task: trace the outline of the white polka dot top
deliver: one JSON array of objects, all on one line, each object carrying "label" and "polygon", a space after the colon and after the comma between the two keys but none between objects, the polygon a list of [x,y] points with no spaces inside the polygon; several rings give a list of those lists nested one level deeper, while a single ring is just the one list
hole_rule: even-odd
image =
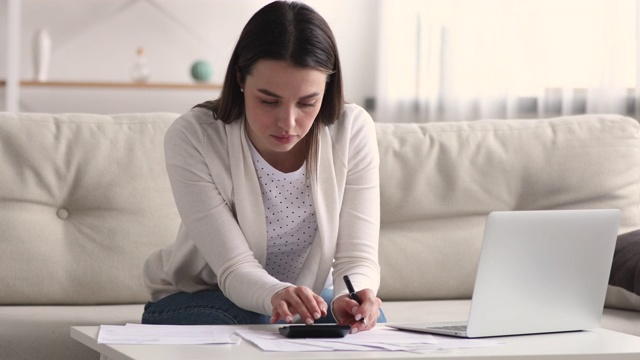
[{"label": "white polka dot top", "polygon": [[265,268],[268,273],[280,281],[294,283],[301,269],[317,230],[317,224],[311,189],[306,177],[306,164],[295,172],[287,173],[280,172],[265,161],[249,141],[255,169],[260,183],[266,218],[267,236],[268,241]]}]

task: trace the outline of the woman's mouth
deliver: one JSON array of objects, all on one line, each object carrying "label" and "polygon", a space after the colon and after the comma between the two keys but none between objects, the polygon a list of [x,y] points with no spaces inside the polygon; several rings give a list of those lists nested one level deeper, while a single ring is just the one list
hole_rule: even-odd
[{"label": "woman's mouth", "polygon": [[292,142],[295,138],[293,135],[272,135],[272,136],[277,142],[285,144],[288,143]]}]

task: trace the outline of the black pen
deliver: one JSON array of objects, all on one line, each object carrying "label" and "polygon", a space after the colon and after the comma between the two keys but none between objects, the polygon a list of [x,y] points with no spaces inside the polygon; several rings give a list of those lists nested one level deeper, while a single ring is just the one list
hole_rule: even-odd
[{"label": "black pen", "polygon": [[[359,304],[361,304],[361,302],[352,284],[348,275],[344,275],[343,278],[349,293],[349,297],[354,300]],[[365,325],[367,324],[366,320],[367,319],[363,317],[360,321]]]},{"label": "black pen", "polygon": [[349,297],[357,302],[359,303],[357,304],[361,304],[361,302],[348,276],[349,275],[344,275],[343,279],[345,283],[349,293]]}]

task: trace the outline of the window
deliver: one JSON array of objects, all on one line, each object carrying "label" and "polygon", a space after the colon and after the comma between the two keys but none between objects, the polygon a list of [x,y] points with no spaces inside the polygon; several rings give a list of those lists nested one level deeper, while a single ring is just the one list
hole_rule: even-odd
[{"label": "window", "polygon": [[505,118],[543,117],[582,113],[616,113],[635,116],[636,60],[636,0],[381,0],[380,53],[377,119],[381,121],[440,121],[471,120],[490,117]]}]

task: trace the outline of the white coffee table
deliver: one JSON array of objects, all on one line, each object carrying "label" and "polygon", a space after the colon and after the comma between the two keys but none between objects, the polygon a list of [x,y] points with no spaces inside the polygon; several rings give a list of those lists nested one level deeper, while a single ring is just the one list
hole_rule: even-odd
[{"label": "white coffee table", "polygon": [[[451,351],[426,353],[337,351],[329,352],[266,352],[244,340],[238,345],[108,345],[96,343],[99,327],[95,326],[71,327],[70,334],[72,338],[101,353],[101,360],[146,360],[179,359],[202,360],[275,359],[297,359],[304,360],[327,359],[473,359],[516,358],[520,360],[545,359],[579,360],[590,359],[606,360],[621,359],[640,359],[640,337],[615,332],[603,329],[596,329],[588,331],[565,333],[494,338],[505,343],[498,347],[459,349]],[[279,325],[252,325],[250,326],[231,326],[237,329],[263,329]]]}]

